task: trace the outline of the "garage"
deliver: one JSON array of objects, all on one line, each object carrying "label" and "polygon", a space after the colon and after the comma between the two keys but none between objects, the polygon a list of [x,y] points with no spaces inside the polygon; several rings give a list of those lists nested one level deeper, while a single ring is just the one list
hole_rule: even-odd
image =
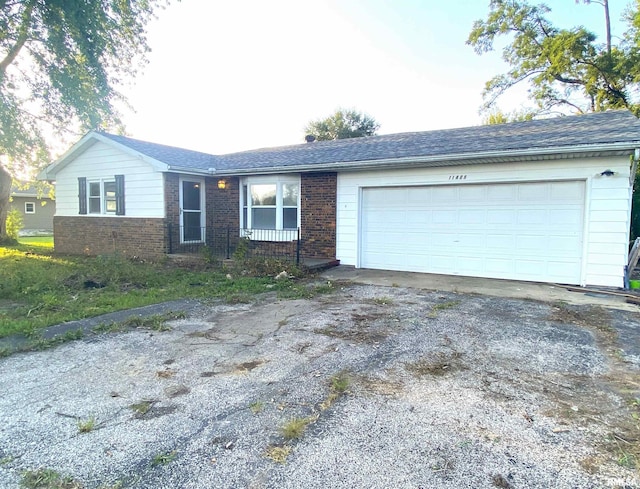
[{"label": "garage", "polygon": [[360,212],[359,267],[368,268],[574,284],[581,283],[585,210],[585,180],[580,180],[478,184],[460,184],[362,188]]}]

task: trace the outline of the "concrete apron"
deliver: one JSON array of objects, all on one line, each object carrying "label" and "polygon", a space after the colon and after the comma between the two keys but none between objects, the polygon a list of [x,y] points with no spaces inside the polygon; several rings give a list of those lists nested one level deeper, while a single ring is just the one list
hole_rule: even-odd
[{"label": "concrete apron", "polygon": [[560,285],[532,282],[523,282],[507,280],[407,272],[403,272],[367,269],[357,269],[352,266],[341,265],[322,272],[322,278],[335,281],[343,280],[364,284],[387,286],[409,287],[430,290],[439,290],[459,293],[478,294],[499,297],[525,299],[547,302],[563,302],[576,305],[598,305],[602,307],[636,312],[640,311],[640,306],[625,302],[625,297],[607,294],[596,289],[580,288],[576,291],[567,289]]}]

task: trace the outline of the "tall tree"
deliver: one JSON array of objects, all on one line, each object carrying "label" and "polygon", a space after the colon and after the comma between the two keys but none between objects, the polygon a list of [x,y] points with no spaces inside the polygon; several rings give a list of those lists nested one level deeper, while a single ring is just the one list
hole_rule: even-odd
[{"label": "tall tree", "polygon": [[341,109],[336,110],[334,113],[326,118],[309,122],[305,128],[305,134],[315,136],[316,139],[321,141],[330,140],[362,137],[375,135],[380,125],[373,117],[353,109]]},{"label": "tall tree", "polygon": [[598,43],[595,35],[582,26],[565,29],[554,26],[545,16],[551,11],[545,4],[532,6],[524,0],[490,0],[488,19],[476,21],[467,41],[479,55],[492,50],[498,37],[507,37],[508,41],[502,52],[502,57],[511,66],[508,71],[489,80],[484,89],[485,109],[493,109],[498,98],[515,85],[528,82],[530,97],[535,102],[538,112],[546,113],[556,110],[568,110],[579,113],[605,110],[613,108],[628,108],[638,115],[640,111],[640,104],[636,94],[640,86],[640,59],[639,40],[640,17],[638,11],[640,0],[635,0],[634,8],[630,9],[626,17],[628,29],[617,45],[612,45],[609,12],[607,0],[582,0],[586,3],[598,3],[604,7],[607,38],[604,44]]},{"label": "tall tree", "polygon": [[[118,102],[126,103],[120,92],[123,81],[136,75],[145,62],[149,49],[146,38],[146,28],[156,9],[167,5],[169,0],[0,0],[0,163],[7,171],[0,171],[0,189],[6,188],[7,175],[19,169],[38,167],[49,161],[48,137],[74,129],[78,132],[103,127],[119,128],[122,124],[116,106]],[[5,225],[8,196],[0,192],[0,239],[6,237]]]}]

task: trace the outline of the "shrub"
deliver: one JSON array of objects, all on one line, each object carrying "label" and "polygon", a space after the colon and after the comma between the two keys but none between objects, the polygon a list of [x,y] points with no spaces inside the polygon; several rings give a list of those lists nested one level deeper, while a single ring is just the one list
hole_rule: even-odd
[{"label": "shrub", "polygon": [[7,237],[13,242],[17,243],[18,235],[23,226],[23,221],[22,214],[16,209],[12,209],[7,213],[6,226]]}]

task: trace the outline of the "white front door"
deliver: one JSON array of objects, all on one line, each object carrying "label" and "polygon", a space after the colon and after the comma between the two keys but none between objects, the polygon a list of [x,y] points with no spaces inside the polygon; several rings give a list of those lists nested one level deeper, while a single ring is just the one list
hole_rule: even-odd
[{"label": "white front door", "polygon": [[180,215],[181,237],[181,243],[194,242],[203,242],[205,234],[204,205],[204,181],[199,179],[189,179],[185,178],[180,180]]},{"label": "white front door", "polygon": [[548,182],[364,188],[362,192],[361,210],[360,267],[369,268],[560,283],[579,284],[581,279],[583,244],[585,181]]}]

